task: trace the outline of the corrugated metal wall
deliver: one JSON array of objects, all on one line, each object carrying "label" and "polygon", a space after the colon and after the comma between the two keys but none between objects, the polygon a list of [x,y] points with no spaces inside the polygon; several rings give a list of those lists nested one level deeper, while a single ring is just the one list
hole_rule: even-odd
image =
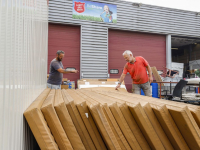
[{"label": "corrugated metal wall", "polygon": [[89,25],[102,26],[114,29],[138,31],[143,32],[155,33],[162,34],[167,34],[192,37],[196,37],[200,38],[200,16],[197,16],[195,12],[186,11],[168,8],[154,6],[142,4],[142,7],[133,6],[131,2],[115,0],[90,0],[96,2],[108,3],[117,5],[117,24],[109,24],[101,22],[88,21],[84,20],[72,19],[72,0],[51,0],[49,3],[49,21],[54,22],[72,24]]},{"label": "corrugated metal wall", "polygon": [[63,24],[80,25],[82,26],[81,33],[81,78],[107,78],[108,72],[108,46],[108,29],[115,29],[132,31],[161,34],[165,35],[180,36],[193,37],[200,38],[200,16],[196,16],[197,12],[186,11],[168,8],[154,6],[142,4],[142,7],[133,6],[131,2],[124,1],[118,0],[92,0],[90,1],[106,3],[117,5],[117,24],[110,24],[101,22],[97,22],[84,20],[72,19],[72,0],[50,0],[49,3],[49,22]]},{"label": "corrugated metal wall", "polygon": [[81,28],[81,78],[107,78],[108,76],[108,51],[108,29],[105,27],[96,26],[88,25],[82,25]]},{"label": "corrugated metal wall", "polygon": [[32,142],[31,143],[33,137],[29,129],[23,116],[23,112],[46,87],[47,58],[48,23],[48,9],[46,0],[0,0],[0,150],[28,150],[35,149]]}]

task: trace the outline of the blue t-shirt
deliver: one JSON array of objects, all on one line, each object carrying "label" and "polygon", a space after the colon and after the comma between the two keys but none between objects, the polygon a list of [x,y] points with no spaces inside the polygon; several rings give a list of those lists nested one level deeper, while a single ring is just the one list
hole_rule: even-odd
[{"label": "blue t-shirt", "polygon": [[64,69],[63,68],[63,66],[62,62],[55,59],[53,59],[50,64],[49,74],[49,78],[47,82],[47,83],[55,85],[61,85],[62,83],[63,73],[58,72],[57,70],[60,68]]}]

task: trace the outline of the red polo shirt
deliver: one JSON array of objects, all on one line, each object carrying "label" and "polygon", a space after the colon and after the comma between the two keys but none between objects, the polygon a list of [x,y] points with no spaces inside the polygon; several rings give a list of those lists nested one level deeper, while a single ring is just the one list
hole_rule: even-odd
[{"label": "red polo shirt", "polygon": [[142,57],[140,56],[135,57],[136,61],[132,64],[128,62],[126,64],[123,71],[123,74],[127,74],[127,72],[129,72],[131,76],[131,77],[133,80],[133,84],[143,84],[147,82],[148,82],[149,79],[148,78],[146,67],[148,66],[148,62]]}]

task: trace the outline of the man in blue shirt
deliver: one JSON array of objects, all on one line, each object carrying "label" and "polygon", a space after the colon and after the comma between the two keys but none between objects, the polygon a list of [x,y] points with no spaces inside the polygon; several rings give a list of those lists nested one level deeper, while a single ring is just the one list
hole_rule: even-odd
[{"label": "man in blue shirt", "polygon": [[47,87],[53,89],[61,89],[62,80],[63,76],[63,73],[78,73],[78,70],[68,71],[67,71],[64,69],[63,68],[62,60],[64,56],[64,52],[60,50],[58,50],[57,53],[57,57],[52,60],[50,64],[49,74],[49,78],[47,82]]}]

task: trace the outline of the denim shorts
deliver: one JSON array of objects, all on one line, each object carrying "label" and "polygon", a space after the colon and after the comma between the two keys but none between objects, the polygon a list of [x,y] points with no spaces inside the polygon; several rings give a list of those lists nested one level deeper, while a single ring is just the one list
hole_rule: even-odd
[{"label": "denim shorts", "polygon": [[143,84],[133,84],[132,86],[132,90],[134,94],[139,94],[140,96],[140,93],[141,89],[142,89],[146,97],[147,96],[151,96],[152,95],[151,91],[151,87],[149,82],[147,82]]},{"label": "denim shorts", "polygon": [[47,87],[53,89],[61,89],[61,85],[55,85],[47,83]]}]

